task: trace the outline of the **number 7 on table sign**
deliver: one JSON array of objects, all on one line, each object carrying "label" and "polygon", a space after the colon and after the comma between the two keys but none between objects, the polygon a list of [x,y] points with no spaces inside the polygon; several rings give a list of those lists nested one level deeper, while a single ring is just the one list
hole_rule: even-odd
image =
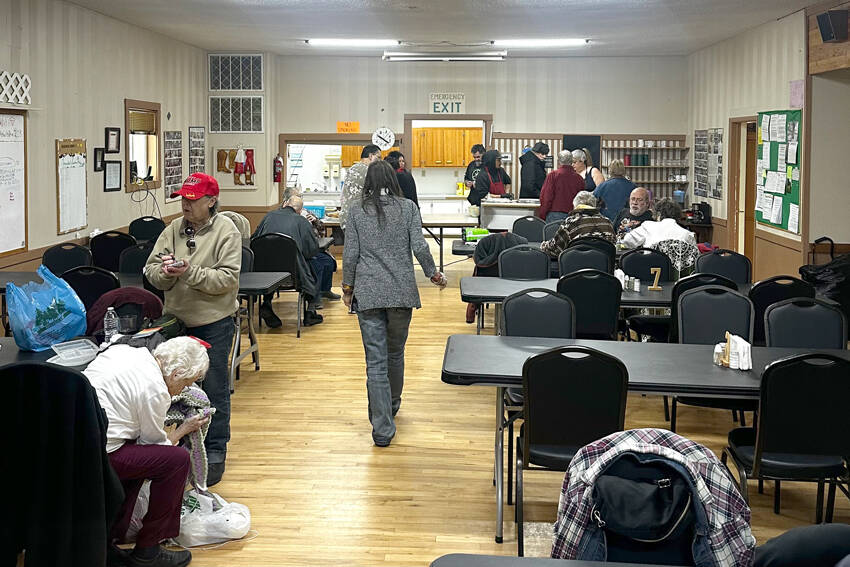
[{"label": "number 7 on table sign", "polygon": [[650,273],[654,275],[654,280],[652,285],[648,287],[649,290],[654,291],[661,291],[662,287],[658,285],[662,270],[660,267],[655,267],[650,269]]}]

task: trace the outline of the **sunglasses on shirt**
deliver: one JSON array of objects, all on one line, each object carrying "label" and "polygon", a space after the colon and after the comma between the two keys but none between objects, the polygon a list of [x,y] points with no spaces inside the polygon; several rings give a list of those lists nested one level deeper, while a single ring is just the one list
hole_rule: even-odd
[{"label": "sunglasses on shirt", "polygon": [[192,226],[187,226],[184,230],[185,235],[188,237],[186,244],[190,252],[193,252],[196,246],[196,243],[194,238],[195,234],[195,230]]}]

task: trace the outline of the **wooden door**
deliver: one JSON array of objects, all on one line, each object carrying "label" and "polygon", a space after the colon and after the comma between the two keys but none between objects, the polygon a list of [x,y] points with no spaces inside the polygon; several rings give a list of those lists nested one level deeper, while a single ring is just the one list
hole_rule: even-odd
[{"label": "wooden door", "polygon": [[754,264],[755,228],[756,221],[755,216],[755,209],[757,192],[756,187],[757,162],[756,158],[757,146],[756,122],[748,122],[746,125],[747,132],[746,139],[746,172],[745,195],[744,232],[744,253]]},{"label": "wooden door", "polygon": [[464,137],[464,129],[460,128],[448,128],[443,131],[444,139],[444,149],[443,147],[444,166],[456,168],[462,166],[463,160],[462,150]]},{"label": "wooden door", "polygon": [[443,129],[439,128],[425,128],[426,160],[425,166],[432,167],[444,167],[444,162],[443,152],[444,144],[444,136]]},{"label": "wooden door", "polygon": [[464,138],[462,150],[463,159],[461,163],[464,167],[467,166],[472,159],[470,150],[474,144],[483,144],[483,128],[464,128]]}]

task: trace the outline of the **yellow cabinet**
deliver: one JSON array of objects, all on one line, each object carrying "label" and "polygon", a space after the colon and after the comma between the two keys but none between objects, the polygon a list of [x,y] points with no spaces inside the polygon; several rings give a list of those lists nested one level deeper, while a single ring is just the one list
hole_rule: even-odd
[{"label": "yellow cabinet", "polygon": [[434,167],[446,167],[459,168],[466,167],[471,158],[470,150],[471,146],[482,141],[482,128],[416,128],[412,130],[411,143],[411,154],[409,162],[411,168]]}]

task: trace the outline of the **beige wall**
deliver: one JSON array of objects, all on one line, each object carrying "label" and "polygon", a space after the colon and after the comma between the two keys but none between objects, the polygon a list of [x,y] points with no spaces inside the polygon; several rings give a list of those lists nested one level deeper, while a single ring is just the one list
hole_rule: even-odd
[{"label": "beige wall", "polygon": [[509,59],[503,62],[479,63],[387,63],[378,58],[280,57],[276,92],[278,125],[283,132],[334,132],[338,121],[359,121],[364,132],[383,125],[402,130],[404,113],[427,113],[429,92],[465,92],[466,112],[494,114],[494,131],[511,132],[618,133],[684,133],[687,124],[686,113],[687,100],[682,90],[687,70],[686,59],[681,57],[587,58],[557,59]]},{"label": "beige wall", "polygon": [[841,243],[850,243],[850,224],[846,215],[850,207],[850,178],[844,165],[847,159],[847,150],[850,146],[850,70],[840,70],[813,76],[811,98],[812,112],[811,163],[810,241],[826,235]]},{"label": "beige wall", "polygon": [[[760,111],[788,109],[790,101],[789,81],[805,78],[805,47],[806,39],[805,18],[802,11],[776,21],[770,22],[690,55],[688,59],[688,124],[687,131],[692,144],[693,130],[719,127],[724,129],[724,165],[729,164],[728,155],[729,141],[728,122],[731,117],[756,115]],[[712,214],[723,219],[727,216],[726,193],[728,189],[727,173],[724,169],[724,200],[707,199],[712,206]],[[789,233],[780,232],[790,237]]]},{"label": "beige wall", "polygon": [[[81,237],[96,227],[106,229],[127,225],[130,220],[154,210],[150,199],[140,207],[124,192],[103,193],[103,173],[92,170],[94,148],[104,146],[104,126],[116,126],[122,128],[122,153],[106,155],[107,159],[124,159],[124,98],[130,98],[162,103],[162,130],[183,130],[185,161],[187,128],[194,125],[206,125],[206,56],[202,50],[62,1],[46,0],[0,0],[0,69],[29,74],[32,80],[32,108],[28,113],[28,198],[29,248],[37,248],[69,238],[56,235],[56,181],[54,139],[59,138],[86,138],[88,154],[88,227],[81,231]],[[162,189],[154,193],[164,215],[179,211],[179,204],[164,205]],[[169,121],[164,117],[169,111],[173,115]]]}]

